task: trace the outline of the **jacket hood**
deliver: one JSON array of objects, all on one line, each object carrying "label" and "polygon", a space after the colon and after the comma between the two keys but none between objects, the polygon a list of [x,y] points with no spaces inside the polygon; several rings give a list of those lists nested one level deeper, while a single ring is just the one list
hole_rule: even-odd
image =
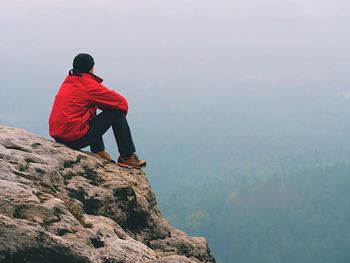
[{"label": "jacket hood", "polygon": [[90,73],[83,73],[79,72],[79,74],[74,74],[73,69],[69,71],[68,77],[74,76],[81,77],[86,77],[90,79],[94,80],[101,84],[103,81],[103,79],[94,74]]},{"label": "jacket hood", "polygon": [[91,73],[82,73],[82,76],[85,77],[92,79],[98,82],[98,83],[102,83],[103,81],[103,79],[99,77],[98,76]]}]

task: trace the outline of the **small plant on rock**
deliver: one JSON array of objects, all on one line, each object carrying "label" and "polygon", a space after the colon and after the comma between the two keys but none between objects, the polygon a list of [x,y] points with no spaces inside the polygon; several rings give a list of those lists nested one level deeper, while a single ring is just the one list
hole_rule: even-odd
[{"label": "small plant on rock", "polygon": [[66,200],[65,202],[64,200],[66,207],[67,207],[69,212],[78,220],[80,224],[86,228],[92,228],[93,225],[91,223],[87,223],[85,220],[84,215],[84,210],[77,204],[72,201],[68,200]]}]

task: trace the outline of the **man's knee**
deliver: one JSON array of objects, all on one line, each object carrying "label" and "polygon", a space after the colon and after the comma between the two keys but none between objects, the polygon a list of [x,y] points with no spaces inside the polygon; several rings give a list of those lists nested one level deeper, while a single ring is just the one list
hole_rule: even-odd
[{"label": "man's knee", "polygon": [[106,112],[114,117],[113,118],[113,119],[117,119],[124,118],[125,116],[125,112],[118,109],[110,109],[103,111]]}]

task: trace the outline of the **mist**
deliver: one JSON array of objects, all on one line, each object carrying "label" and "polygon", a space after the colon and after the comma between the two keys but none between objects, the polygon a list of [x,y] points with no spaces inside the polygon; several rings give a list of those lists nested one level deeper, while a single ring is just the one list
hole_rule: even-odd
[{"label": "mist", "polygon": [[[246,253],[225,254],[228,237],[211,232],[205,222],[196,224],[184,223],[182,218],[205,210],[209,217],[212,206],[224,207],[232,186],[247,194],[250,190],[248,181],[269,181],[276,174],[283,174],[288,180],[293,177],[291,171],[334,165],[340,162],[348,162],[350,154],[349,96],[350,86],[349,68],[350,24],[350,3],[346,1],[283,0],[249,1],[170,0],[96,1],[37,0],[25,1],[2,1],[0,13],[0,58],[1,93],[0,100],[0,123],[27,129],[48,138],[48,118],[56,92],[70,69],[75,55],[82,52],[91,54],[95,59],[95,74],[103,78],[105,85],[126,97],[130,108],[128,117],[138,154],[149,162],[146,173],[157,195],[161,210],[170,221],[192,234],[206,235],[219,262],[233,262],[238,259],[248,262],[257,262],[251,251]],[[105,137],[107,149],[116,158],[118,150],[110,132]],[[312,256],[299,258],[296,262],[321,262],[320,247]],[[226,217],[229,222],[232,215],[219,213],[206,222],[216,222]],[[288,262],[276,256],[273,260],[266,258],[266,262]],[[335,259],[350,259],[342,254]],[[253,245],[249,243],[242,251]],[[244,257],[251,252],[251,258]],[[195,201],[202,198],[202,203]]]}]

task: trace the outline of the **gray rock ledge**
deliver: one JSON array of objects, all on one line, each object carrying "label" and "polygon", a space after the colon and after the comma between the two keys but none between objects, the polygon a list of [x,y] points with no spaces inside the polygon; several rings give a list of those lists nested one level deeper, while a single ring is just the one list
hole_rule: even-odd
[{"label": "gray rock ledge", "polygon": [[24,130],[0,125],[0,263],[104,263],[141,262],[158,263],[169,262],[174,263],[215,262],[205,239],[200,237],[190,237],[185,233],[171,226],[161,215],[153,192],[143,171],[122,168],[86,153],[72,150],[60,144],[34,135]]}]

